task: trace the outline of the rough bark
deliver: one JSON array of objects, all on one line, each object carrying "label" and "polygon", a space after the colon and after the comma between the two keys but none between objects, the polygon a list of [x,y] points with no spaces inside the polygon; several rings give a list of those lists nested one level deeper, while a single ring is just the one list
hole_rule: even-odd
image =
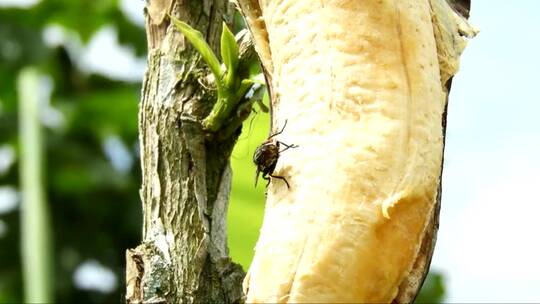
[{"label": "rough bark", "polygon": [[144,215],[143,240],[139,246],[126,252],[127,267],[126,278],[126,299],[128,303],[238,303],[242,297],[241,284],[244,274],[240,266],[233,263],[228,256],[226,229],[226,215],[231,182],[229,158],[239,130],[234,135],[224,139],[205,132],[201,126],[201,121],[208,115],[215,100],[215,92],[207,79],[208,71],[201,62],[196,52],[170,22],[168,14],[186,22],[203,33],[211,47],[218,53],[222,21],[232,21],[232,8],[226,0],[153,0],[148,2],[145,10],[148,42],[148,67],[143,84],[139,118],[140,144],[142,172],[142,185],[140,193]]}]

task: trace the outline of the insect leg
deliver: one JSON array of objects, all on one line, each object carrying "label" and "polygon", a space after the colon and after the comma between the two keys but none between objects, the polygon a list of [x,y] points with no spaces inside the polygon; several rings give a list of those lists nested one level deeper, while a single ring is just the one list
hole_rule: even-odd
[{"label": "insect leg", "polygon": [[290,186],[288,182],[285,177],[281,176],[278,176],[270,174],[271,177],[283,180],[286,184],[288,189],[290,189]]},{"label": "insect leg", "polygon": [[294,145],[294,144],[289,145],[279,141],[278,142],[277,140],[278,148],[280,144],[285,146],[286,148],[278,152],[280,153],[290,148],[294,148],[298,147],[298,145]]},{"label": "insect leg", "polygon": [[267,176],[267,173],[263,173],[262,178],[266,180],[267,180],[267,184],[266,187],[268,187],[270,183],[271,180],[270,177]]},{"label": "insect leg", "polygon": [[257,185],[258,180],[260,172],[260,171],[257,167],[255,181],[255,188]]},{"label": "insect leg", "polygon": [[287,120],[285,120],[284,126],[282,128],[279,132],[275,133],[268,137],[268,139],[269,139],[282,133],[284,130],[287,124]]}]

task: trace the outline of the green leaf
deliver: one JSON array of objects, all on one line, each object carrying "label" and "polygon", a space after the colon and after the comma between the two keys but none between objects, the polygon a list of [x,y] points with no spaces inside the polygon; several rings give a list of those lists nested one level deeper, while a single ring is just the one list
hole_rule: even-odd
[{"label": "green leaf", "polygon": [[233,84],[239,60],[239,48],[237,44],[234,36],[227,26],[225,22],[223,22],[221,38],[221,56],[225,65],[227,70],[226,79],[226,83],[227,87],[231,87]]},{"label": "green leaf", "polygon": [[264,75],[261,73],[257,73],[259,74],[253,75],[249,78],[253,83],[257,83],[261,85],[262,86],[266,86],[266,81]]},{"label": "green leaf", "polygon": [[430,271],[417,298],[416,297],[415,303],[442,303],[444,299],[445,295],[444,278],[440,273]]},{"label": "green leaf", "polygon": [[243,79],[240,84],[239,88],[237,90],[236,95],[237,93],[237,98],[238,100],[243,97],[252,86],[253,86],[254,82],[250,79]]},{"label": "green leaf", "polygon": [[222,74],[219,61],[209,45],[207,43],[201,33],[188,25],[187,23],[183,22],[172,16],[170,16],[171,20],[177,28],[187,39],[195,48],[200,54],[202,58],[209,67],[216,79],[216,83],[218,84],[218,89],[220,86],[221,78]]}]

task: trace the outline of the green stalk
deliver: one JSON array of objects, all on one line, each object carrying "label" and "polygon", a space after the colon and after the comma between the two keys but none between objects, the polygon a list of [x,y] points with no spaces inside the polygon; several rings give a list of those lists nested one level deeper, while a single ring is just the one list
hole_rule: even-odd
[{"label": "green stalk", "polygon": [[245,94],[254,83],[251,79],[244,79],[236,86],[236,89],[231,89],[227,88],[221,95],[218,91],[218,98],[213,108],[209,115],[204,119],[203,124],[206,129],[213,132],[217,132],[230,117],[232,112]]},{"label": "green stalk", "polygon": [[39,74],[35,68],[25,68],[19,75],[17,84],[19,99],[20,164],[20,181],[22,201],[21,206],[21,245],[23,276],[24,300],[28,303],[49,303],[54,302],[52,288],[52,259],[49,214],[43,187],[43,156],[42,133],[39,116]]}]

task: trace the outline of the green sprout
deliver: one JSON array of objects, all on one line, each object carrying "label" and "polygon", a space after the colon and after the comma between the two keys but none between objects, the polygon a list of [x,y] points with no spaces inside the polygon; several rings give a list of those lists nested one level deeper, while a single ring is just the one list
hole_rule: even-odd
[{"label": "green sprout", "polygon": [[202,34],[185,23],[172,16],[169,16],[176,27],[186,38],[200,54],[203,60],[208,66],[214,76],[217,90],[217,100],[209,115],[203,121],[203,126],[207,131],[216,132],[220,130],[225,122],[229,119],[239,103],[248,91],[257,81],[249,78],[241,79],[239,77],[238,69],[240,60],[239,47],[234,36],[225,23],[223,23],[221,38],[221,57],[223,60],[223,64],[221,64],[211,48],[205,40]]}]

